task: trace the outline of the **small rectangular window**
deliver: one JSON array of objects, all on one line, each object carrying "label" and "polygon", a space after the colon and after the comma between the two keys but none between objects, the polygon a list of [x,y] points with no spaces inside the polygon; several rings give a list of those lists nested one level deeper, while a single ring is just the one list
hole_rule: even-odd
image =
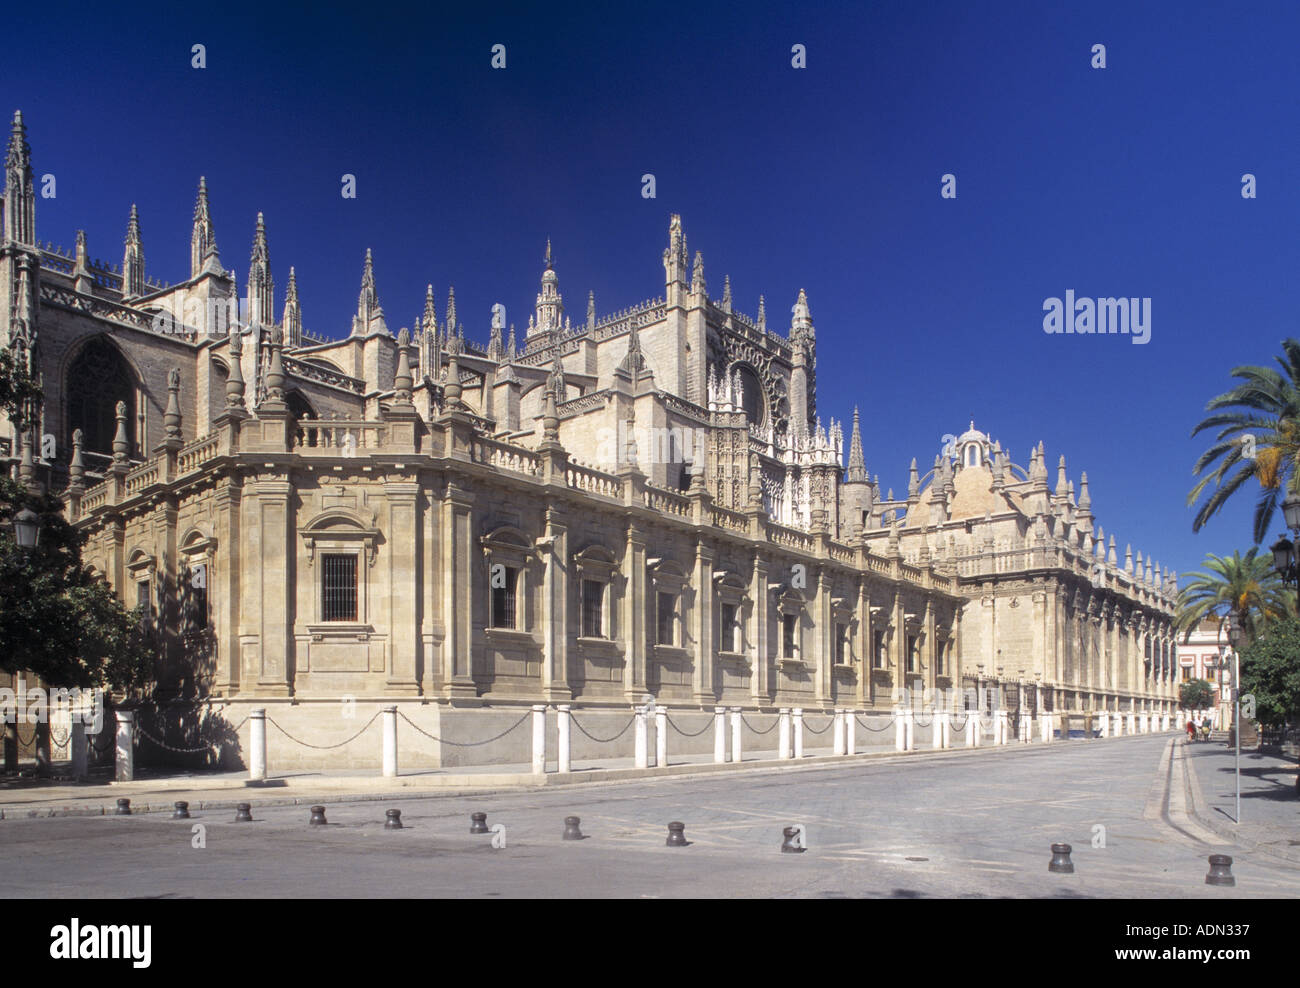
[{"label": "small rectangular window", "polygon": [[151,581],[146,580],[137,582],[137,602],[136,606],[143,610],[143,616],[147,619],[152,617]]},{"label": "small rectangular window", "polygon": [[916,672],[916,667],[917,637],[913,635],[908,635],[906,641],[907,648],[906,659],[906,672],[911,673]]},{"label": "small rectangular window", "polygon": [[675,645],[675,627],[676,595],[669,593],[660,592],[657,596],[657,644],[671,646]]},{"label": "small rectangular window", "polygon": [[847,663],[846,650],[847,628],[843,623],[836,623],[835,628],[835,663],[842,665]]},{"label": "small rectangular window", "polygon": [[491,590],[491,605],[490,626],[496,628],[516,628],[516,593],[518,569],[511,567],[502,566],[494,575]]},{"label": "small rectangular window", "polygon": [[873,633],[873,639],[872,660],[875,668],[882,669],[885,667],[885,635],[883,631],[876,629]]},{"label": "small rectangular window", "polygon": [[736,605],[731,603],[722,603],[720,610],[720,651],[735,653],[740,651],[737,645],[737,632]]},{"label": "small rectangular window", "polygon": [[796,657],[797,645],[796,640],[798,615],[783,615],[782,619],[783,625],[782,632],[782,658],[792,659]]},{"label": "small rectangular window", "polygon": [[322,558],[322,621],[357,621],[357,556],[353,554],[324,554]]},{"label": "small rectangular window", "polygon": [[582,580],[581,630],[583,638],[604,638],[604,598],[605,584],[599,581]]}]

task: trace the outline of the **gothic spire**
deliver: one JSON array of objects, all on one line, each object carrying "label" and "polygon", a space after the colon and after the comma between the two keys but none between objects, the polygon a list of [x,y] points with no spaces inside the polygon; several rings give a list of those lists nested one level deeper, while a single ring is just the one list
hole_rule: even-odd
[{"label": "gothic spire", "polygon": [[273,307],[274,286],[270,271],[269,251],[263,214],[259,212],[257,216],[255,235],[250,257],[250,267],[247,289],[248,297],[249,319],[251,325],[269,327],[275,323]]},{"label": "gothic spire", "polygon": [[707,290],[704,275],[704,265],[701,251],[697,250],[694,257],[693,267],[690,288],[691,294],[704,295]]},{"label": "gothic spire", "polygon": [[140,229],[136,204],[132,204],[128,223],[122,271],[123,298],[132,298],[144,295],[144,261]]},{"label": "gothic spire", "polygon": [[766,333],[766,322],[765,301],[764,296],[760,294],[757,316],[756,328],[762,333]]},{"label": "gothic spire", "polygon": [[594,289],[589,294],[587,309],[586,325],[589,332],[594,330],[596,321],[596,312],[594,296]]},{"label": "gothic spire", "polygon": [[446,317],[444,325],[445,329],[445,336],[449,339],[456,331],[456,308],[454,290],[454,286],[449,286],[448,300],[446,310]]},{"label": "gothic spire", "polygon": [[848,471],[848,483],[861,483],[866,482],[868,478],[865,466],[860,428],[859,410],[855,405],[851,435]]},{"label": "gothic spire", "polygon": [[4,198],[4,240],[35,246],[34,218],[35,202],[34,176],[31,162],[31,150],[26,138],[26,128],[20,111],[15,111],[7,150]]},{"label": "gothic spire", "polygon": [[296,280],[295,268],[291,266],[289,272],[284,312],[282,321],[288,344],[294,347],[301,345],[302,322],[301,310]]},{"label": "gothic spire", "polygon": [[730,313],[732,308],[732,294],[729,274],[724,276],[724,282],[723,297],[721,302],[721,306],[724,311]]},{"label": "gothic spire", "polygon": [[383,325],[382,310],[378,300],[373,268],[373,260],[371,248],[367,248],[365,257],[361,287],[356,316],[353,323],[352,335],[366,335],[371,331],[373,324],[378,323],[380,327],[386,329]]},{"label": "gothic spire", "polygon": [[194,213],[191,243],[191,278],[196,278],[202,273],[222,274],[215,234],[210,214],[206,178],[201,176]]}]

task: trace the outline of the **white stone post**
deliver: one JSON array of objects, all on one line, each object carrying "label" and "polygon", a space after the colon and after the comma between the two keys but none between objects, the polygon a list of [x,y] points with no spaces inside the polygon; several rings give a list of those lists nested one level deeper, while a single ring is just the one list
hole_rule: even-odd
[{"label": "white stone post", "polygon": [[546,706],[542,704],[532,705],[532,773],[537,774],[545,774],[546,768]]},{"label": "white stone post", "polygon": [[779,745],[778,758],[784,760],[792,757],[790,708],[780,708],[778,716],[778,741]]},{"label": "white stone post", "polygon": [[1135,726],[1136,719],[1134,712],[1130,709],[1127,719],[1126,733],[1130,735],[1136,733]]},{"label": "white stone post", "polygon": [[395,778],[398,772],[397,731],[397,707],[394,705],[383,708],[382,715],[383,754],[382,761],[382,773],[384,778]]},{"label": "white stone post", "polygon": [[803,723],[803,712],[802,708],[794,708],[792,712],[793,757],[798,759],[803,757],[804,738]]},{"label": "white stone post", "polygon": [[1022,713],[1019,724],[1019,741],[1022,743],[1030,743],[1032,739],[1031,729],[1032,727],[1032,719],[1030,715]]},{"label": "white stone post", "polygon": [[572,771],[571,760],[571,705],[557,705],[557,712],[558,773],[568,773]]},{"label": "white stone post", "polygon": [[843,715],[841,708],[835,708],[833,711],[833,724],[832,728],[833,740],[833,755],[840,756],[845,753],[845,737]]},{"label": "white stone post", "polygon": [[1041,739],[1043,743],[1050,743],[1053,739],[1053,715],[1045,712],[1040,715]]},{"label": "white stone post", "polygon": [[267,777],[267,752],[266,713],[265,708],[255,708],[249,712],[249,777],[251,781],[264,781]]},{"label": "white stone post", "polygon": [[1108,711],[1102,710],[1099,714],[1100,737],[1104,739],[1110,737],[1110,723]]},{"label": "white stone post", "polygon": [[726,762],[726,748],[725,707],[715,705],[714,712],[714,762],[719,764]]},{"label": "white stone post", "polygon": [[843,711],[843,715],[845,719],[845,753],[853,756],[856,752],[856,709],[849,708]]},{"label": "white stone post", "polygon": [[742,713],[740,707],[733,707],[731,711],[731,759],[733,763],[741,763],[743,756],[742,727]]},{"label": "white stone post", "polygon": [[667,742],[668,738],[668,707],[656,707],[656,764],[662,767],[668,766]]},{"label": "white stone post", "polygon": [[904,708],[900,706],[896,706],[893,710],[895,726],[895,741],[896,751],[901,752],[907,750],[906,745],[906,725],[905,721]]},{"label": "white stone post", "polygon": [[915,710],[911,706],[904,708],[904,717],[906,741],[906,750],[915,750],[916,746],[915,737]]},{"label": "white stone post", "polygon": [[134,781],[134,728],[135,712],[127,710],[117,710],[116,718],[115,781]]},{"label": "white stone post", "polygon": [[979,741],[979,727],[980,711],[973,709],[968,709],[965,727],[965,742],[967,747],[978,747]]},{"label": "white stone post", "polygon": [[1003,746],[1009,744],[1009,726],[1008,711],[1004,709],[999,709],[995,711],[995,744]]},{"label": "white stone post", "polygon": [[635,712],[635,768],[644,769],[648,767],[648,715],[645,707],[636,707]]},{"label": "white stone post", "polygon": [[1162,717],[1162,730],[1167,733],[1170,729],[1170,717],[1168,713],[1164,713]]}]

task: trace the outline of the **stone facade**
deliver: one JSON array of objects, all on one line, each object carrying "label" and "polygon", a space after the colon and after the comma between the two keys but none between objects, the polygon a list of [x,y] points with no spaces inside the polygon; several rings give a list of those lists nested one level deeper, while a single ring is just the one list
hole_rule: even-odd
[{"label": "stone facade", "polygon": [[1050,494],[1041,443],[1024,470],[972,428],[896,501],[867,475],[856,411],[845,470],[843,426],[816,415],[816,328],[801,290],[786,335],[768,328],[763,298],[753,320],[733,308],[729,278],[719,299],[708,296],[701,253],[691,259],[679,217],[670,221],[662,296],[599,319],[592,296],[577,326],[566,313],[549,243],[534,310],[522,335],[494,308],[484,345],[467,339],[451,290],[440,318],[431,286],[419,321],[393,335],[380,306],[373,259],[366,251],[356,314],[340,340],[307,332],[292,267],[278,319],[266,224],[258,214],[245,289],[221,262],[201,180],[191,236],[191,278],[175,286],[146,279],[141,221],[131,206],[121,269],[90,260],[82,233],[75,254],[36,241],[30,154],[19,114],[9,142],[0,267],[0,345],[19,347],[44,380],[38,439],[0,431],[0,454],[19,477],[60,490],[89,539],[84,557],[132,604],[146,604],[166,648],[162,691],[236,708],[277,703],[325,710],[342,697],[469,708],[570,701],[625,710],[648,693],[676,707],[889,706],[895,687],[997,686],[1058,710],[1171,708],[1173,578],[1103,551],[1084,480],[1078,503],[1063,472]]}]

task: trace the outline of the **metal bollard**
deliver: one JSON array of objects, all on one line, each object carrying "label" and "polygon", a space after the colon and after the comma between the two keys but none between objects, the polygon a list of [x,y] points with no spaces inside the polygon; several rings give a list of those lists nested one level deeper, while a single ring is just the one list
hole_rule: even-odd
[{"label": "metal bollard", "polygon": [[404,829],[401,819],[401,811],[398,809],[389,809],[385,811],[386,818],[384,826],[384,830],[397,830]]},{"label": "metal bollard", "polygon": [[795,839],[796,827],[785,827],[783,830],[783,841],[780,849],[782,853],[801,853],[806,849],[796,844]]},{"label": "metal bollard", "polygon": [[726,762],[726,740],[725,717],[726,708],[721,706],[715,706],[714,711],[714,763],[719,764]]},{"label": "metal bollard", "polygon": [[115,815],[132,815],[129,798],[118,798],[116,801],[116,807]]},{"label": "metal bollard", "polygon": [[1210,868],[1205,878],[1205,884],[1220,886],[1235,886],[1235,877],[1231,874],[1232,856],[1215,854],[1208,857]]},{"label": "metal bollard", "polygon": [[666,846],[673,847],[681,847],[688,846],[688,842],[685,837],[684,832],[684,823],[676,821],[668,823],[668,834],[666,842]]},{"label": "metal bollard", "polygon": [[475,812],[471,814],[471,826],[469,832],[472,834],[485,834],[490,832],[486,822],[486,813],[482,812]]},{"label": "metal bollard", "polygon": [[1058,873],[1074,873],[1075,869],[1070,857],[1072,846],[1064,843],[1055,843],[1051,845],[1053,856],[1049,865],[1049,872]]},{"label": "metal bollard", "polygon": [[580,829],[580,818],[577,816],[566,816],[564,820],[563,840],[581,840],[585,838]]},{"label": "metal bollard", "polygon": [[190,815],[188,811],[188,802],[184,801],[178,801],[174,802],[174,810],[171,819],[190,819]]},{"label": "metal bollard", "polygon": [[327,824],[324,805],[314,805],[310,807],[310,816],[309,825],[316,826],[322,826]]},{"label": "metal bollard", "polygon": [[743,761],[742,738],[742,715],[740,707],[733,707],[731,711],[731,759],[734,764]]},{"label": "metal bollard", "polygon": [[236,813],[235,822],[254,822],[251,813],[251,806],[247,803],[238,803],[236,809]]}]

